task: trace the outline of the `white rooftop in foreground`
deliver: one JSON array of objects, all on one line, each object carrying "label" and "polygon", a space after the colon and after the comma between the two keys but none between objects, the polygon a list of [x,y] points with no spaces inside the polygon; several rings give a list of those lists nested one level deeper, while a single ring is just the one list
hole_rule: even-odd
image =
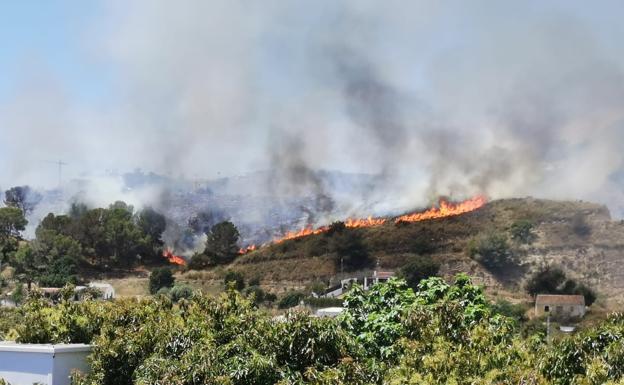
[{"label": "white rooftop in foreground", "polygon": [[13,385],[30,385],[37,383],[48,385],[70,385],[69,376],[73,370],[79,370],[86,373],[89,369],[86,359],[91,350],[91,346],[82,344],[20,344],[13,342],[0,342],[0,377]]}]

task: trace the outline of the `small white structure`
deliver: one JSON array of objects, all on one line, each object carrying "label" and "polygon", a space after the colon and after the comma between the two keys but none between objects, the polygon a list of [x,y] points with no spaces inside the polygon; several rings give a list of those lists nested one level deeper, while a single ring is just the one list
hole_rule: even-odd
[{"label": "small white structure", "polygon": [[388,282],[387,281],[395,276],[395,272],[391,271],[379,271],[375,270],[372,277],[364,277],[364,290],[368,290],[372,286],[378,283]]},{"label": "small white structure", "polygon": [[108,283],[100,282],[89,282],[88,287],[97,289],[102,292],[102,298],[106,300],[113,299],[115,298],[115,291],[113,287],[113,286]]},{"label": "small white structure", "polygon": [[59,345],[45,344],[19,344],[11,342],[0,342],[0,377],[12,385],[31,385],[35,383],[46,385],[70,385],[70,372],[77,370],[86,373],[89,369],[86,359],[91,350],[91,346],[82,344],[63,344]]},{"label": "small white structure", "polygon": [[328,317],[333,318],[341,314],[344,310],[344,308],[340,307],[327,307],[329,308],[324,308],[316,310],[316,316],[319,317]]},{"label": "small white structure", "polygon": [[535,303],[535,315],[540,316],[548,313],[554,317],[563,318],[579,318],[584,316],[586,311],[584,295],[562,295],[538,294]]}]

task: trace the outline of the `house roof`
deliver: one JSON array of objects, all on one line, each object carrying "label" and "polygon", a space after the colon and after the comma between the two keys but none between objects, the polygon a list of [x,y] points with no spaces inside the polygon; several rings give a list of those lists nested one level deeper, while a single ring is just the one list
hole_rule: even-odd
[{"label": "house roof", "polygon": [[375,271],[374,277],[379,278],[390,278],[395,276],[395,272],[391,271]]},{"label": "house roof", "polygon": [[538,294],[536,298],[536,304],[553,305],[585,305],[585,298],[581,295],[560,295],[542,294]]}]

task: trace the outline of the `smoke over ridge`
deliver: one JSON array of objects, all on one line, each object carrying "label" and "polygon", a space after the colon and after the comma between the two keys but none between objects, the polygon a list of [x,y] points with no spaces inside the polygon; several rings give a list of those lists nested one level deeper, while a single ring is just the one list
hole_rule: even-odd
[{"label": "smoke over ridge", "polygon": [[[24,66],[10,92],[0,93],[0,152],[4,166],[0,172],[1,187],[18,184],[55,185],[55,168],[40,161],[60,158],[68,162],[64,179],[85,177],[103,170],[129,170],[139,167],[167,175],[204,179],[268,169],[270,176],[266,185],[249,187],[270,195],[309,194],[316,198],[307,221],[314,223],[335,212],[367,215],[401,211],[426,204],[440,195],[460,198],[482,192],[493,198],[530,195],[561,199],[588,199],[608,204],[616,216],[624,215],[624,42],[620,40],[624,27],[610,15],[622,14],[624,5],[611,1],[602,6],[570,1],[509,3],[486,1],[461,2],[443,1],[321,1],[308,4],[285,1],[250,2],[189,0],[180,2],[138,0],[112,2],[82,33],[85,56],[111,72],[110,90],[91,101],[76,96],[60,75],[44,64]],[[357,198],[333,195],[316,171],[326,169],[375,175],[375,182]],[[159,191],[134,196],[148,205],[162,200]]]}]

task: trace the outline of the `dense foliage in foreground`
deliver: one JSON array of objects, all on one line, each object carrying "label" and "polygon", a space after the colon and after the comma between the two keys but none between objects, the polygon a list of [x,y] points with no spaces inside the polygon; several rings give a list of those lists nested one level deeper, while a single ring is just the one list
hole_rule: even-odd
[{"label": "dense foliage in foreground", "polygon": [[356,288],[345,299],[346,312],[337,319],[314,318],[300,312],[292,312],[283,319],[274,319],[254,307],[253,302],[232,290],[217,298],[196,294],[175,304],[163,296],[146,299],[75,303],[66,300],[53,307],[36,295],[32,295],[20,312],[22,318],[13,334],[21,342],[91,342],[96,344],[91,358],[92,374],[75,376],[74,385],[166,384],[170,385],[203,384],[545,384],[601,384],[610,381],[622,381],[624,374],[624,316],[614,315],[598,327],[548,345],[541,334],[521,337],[514,320],[495,313],[479,287],[472,285],[468,277],[461,275],[450,286],[439,278],[424,279],[415,292],[396,279],[366,292]]}]

